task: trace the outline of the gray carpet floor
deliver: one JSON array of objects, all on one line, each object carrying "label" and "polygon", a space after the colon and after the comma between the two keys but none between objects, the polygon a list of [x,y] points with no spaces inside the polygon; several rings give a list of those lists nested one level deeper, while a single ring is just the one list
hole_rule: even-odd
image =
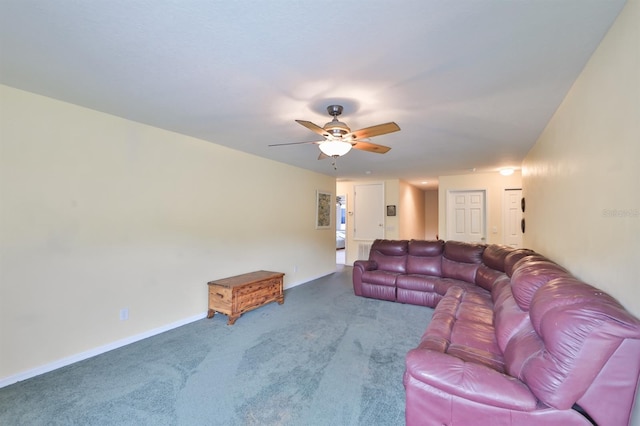
[{"label": "gray carpet floor", "polygon": [[228,326],[226,316],[218,314],[212,319],[204,319],[40,376],[0,389],[0,425],[400,425],[404,424],[404,389],[402,383],[405,353],[417,345],[432,315],[432,309],[358,297],[353,294],[351,279],[352,267],[340,266],[336,273],[285,291],[285,304],[273,303],[245,314],[232,326]]}]

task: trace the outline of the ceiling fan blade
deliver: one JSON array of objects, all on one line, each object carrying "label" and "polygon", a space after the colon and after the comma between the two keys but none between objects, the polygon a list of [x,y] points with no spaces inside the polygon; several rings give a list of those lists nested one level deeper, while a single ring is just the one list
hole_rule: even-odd
[{"label": "ceiling fan blade", "polygon": [[389,151],[392,148],[383,145],[375,144],[369,142],[359,141],[354,141],[352,148],[369,152],[383,154]]},{"label": "ceiling fan blade", "polygon": [[395,122],[386,123],[365,128],[354,131],[350,134],[354,140],[372,137],[386,134],[398,131],[401,129]]},{"label": "ceiling fan blade", "polygon": [[302,125],[312,131],[324,137],[328,137],[329,135],[330,134],[321,127],[309,121],[299,120],[294,120],[298,123]]},{"label": "ceiling fan blade", "polygon": [[269,147],[280,146],[294,145],[307,144],[318,144],[324,141],[307,141],[305,142],[296,142],[290,143],[272,144],[268,145]]},{"label": "ceiling fan blade", "polygon": [[321,151],[318,157],[318,160],[322,160],[327,158],[331,158],[330,157],[322,152]]}]

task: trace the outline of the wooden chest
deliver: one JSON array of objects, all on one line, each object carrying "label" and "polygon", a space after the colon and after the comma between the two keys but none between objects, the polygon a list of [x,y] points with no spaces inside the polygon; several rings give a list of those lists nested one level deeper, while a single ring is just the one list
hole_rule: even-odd
[{"label": "wooden chest", "polygon": [[284,273],[265,271],[258,271],[208,282],[209,293],[208,318],[212,318],[216,311],[228,315],[228,324],[233,325],[238,318],[245,312],[275,301],[280,304],[284,304],[283,283]]}]

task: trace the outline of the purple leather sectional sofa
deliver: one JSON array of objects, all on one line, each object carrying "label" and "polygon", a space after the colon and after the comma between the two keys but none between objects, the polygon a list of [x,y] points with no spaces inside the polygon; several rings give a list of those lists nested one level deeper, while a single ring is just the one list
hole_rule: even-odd
[{"label": "purple leather sectional sofa", "polygon": [[352,272],[355,295],[435,308],[432,319],[417,346],[407,354],[404,381],[406,393],[406,424],[411,425],[625,425],[629,424],[640,377],[640,321],[624,309],[614,298],[574,277],[564,268],[531,250],[494,245],[477,245],[452,241],[376,240],[372,245],[369,259],[356,261]]}]

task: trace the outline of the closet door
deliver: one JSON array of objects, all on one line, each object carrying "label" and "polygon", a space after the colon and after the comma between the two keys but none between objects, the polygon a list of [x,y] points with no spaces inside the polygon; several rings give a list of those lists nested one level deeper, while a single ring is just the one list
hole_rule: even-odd
[{"label": "closet door", "polygon": [[384,210],[384,183],[374,183],[370,184],[360,184],[354,186],[354,240],[372,240],[384,238],[384,225],[385,221]]},{"label": "closet door", "polygon": [[522,189],[505,189],[503,217],[504,223],[503,227],[504,231],[503,239],[504,244],[515,248],[522,247],[522,238],[521,221],[523,216],[521,199],[522,200]]}]

